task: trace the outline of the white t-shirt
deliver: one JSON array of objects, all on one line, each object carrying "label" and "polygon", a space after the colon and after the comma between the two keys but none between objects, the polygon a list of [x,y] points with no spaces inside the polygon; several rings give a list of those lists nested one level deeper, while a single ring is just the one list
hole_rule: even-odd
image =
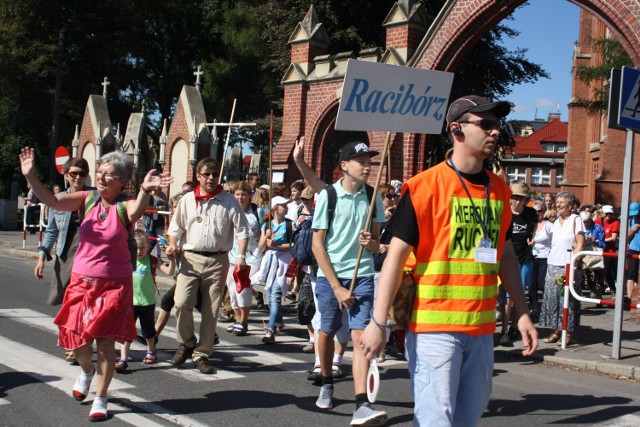
[{"label": "white t-shirt", "polygon": [[569,251],[572,250],[575,240],[576,235],[582,233],[584,236],[585,228],[582,220],[577,214],[572,214],[567,218],[563,222],[559,216],[553,224],[553,235],[550,254],[547,259],[548,265],[559,266],[565,266],[570,260],[571,255]]},{"label": "white t-shirt", "polygon": [[289,219],[295,224],[297,223],[298,213],[299,208],[302,204],[301,200],[297,201],[291,201],[291,202],[287,204],[288,209],[287,214],[284,216]]}]

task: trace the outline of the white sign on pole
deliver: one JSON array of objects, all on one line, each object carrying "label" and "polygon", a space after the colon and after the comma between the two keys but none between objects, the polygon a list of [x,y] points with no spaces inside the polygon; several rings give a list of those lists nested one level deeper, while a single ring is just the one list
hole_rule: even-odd
[{"label": "white sign on pole", "polygon": [[345,77],[335,130],[357,130],[437,134],[441,133],[454,74],[450,73],[377,63],[367,61],[349,60]]}]

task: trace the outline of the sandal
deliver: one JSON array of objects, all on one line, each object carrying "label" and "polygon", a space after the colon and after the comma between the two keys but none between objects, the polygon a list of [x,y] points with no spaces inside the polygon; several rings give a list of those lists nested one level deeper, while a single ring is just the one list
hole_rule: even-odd
[{"label": "sandal", "polygon": [[335,361],[332,365],[332,377],[333,379],[337,379],[344,378],[345,374],[342,368],[341,364],[335,363]]},{"label": "sandal", "polygon": [[126,360],[122,359],[118,359],[115,365],[115,368],[116,372],[121,373],[125,372],[126,371],[128,367],[128,363]]},{"label": "sandal", "polygon": [[309,381],[313,381],[315,383],[320,382],[322,378],[321,373],[321,368],[319,365],[315,365],[312,370],[308,371],[309,373],[307,378]]},{"label": "sandal", "polygon": [[555,343],[559,341],[561,337],[561,335],[556,331],[553,332],[553,333],[543,340],[546,343]]},{"label": "sandal", "polygon": [[147,351],[145,356],[142,362],[144,364],[153,364],[157,362],[157,356],[156,352],[151,351]]}]

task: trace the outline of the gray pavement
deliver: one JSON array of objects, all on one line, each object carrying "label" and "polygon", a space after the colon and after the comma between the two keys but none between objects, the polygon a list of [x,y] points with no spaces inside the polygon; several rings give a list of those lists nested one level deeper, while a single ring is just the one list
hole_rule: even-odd
[{"label": "gray pavement", "polygon": [[[541,341],[551,332],[547,329],[541,328],[539,332],[541,340],[538,352],[534,357],[545,362],[569,367],[580,370],[596,372],[612,376],[640,380],[640,323],[630,319],[630,311],[624,311],[621,339],[621,357],[617,360],[612,359],[614,308],[597,308],[594,304],[583,303],[582,308],[581,325],[579,329],[574,335],[574,343],[563,350],[554,344],[547,344]],[[27,235],[23,246],[23,233],[19,231],[0,231],[0,252],[17,257],[37,259],[38,235]],[[519,347],[522,342],[516,341],[513,347],[496,347],[496,351],[515,357],[521,357]],[[157,281],[159,286],[169,288],[173,283],[172,279],[158,273]]]}]

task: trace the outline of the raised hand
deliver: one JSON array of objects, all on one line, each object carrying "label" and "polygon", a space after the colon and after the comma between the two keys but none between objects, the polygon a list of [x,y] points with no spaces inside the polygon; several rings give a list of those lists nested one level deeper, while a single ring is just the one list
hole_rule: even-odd
[{"label": "raised hand", "polygon": [[153,169],[148,172],[143,181],[142,186],[143,190],[147,191],[151,191],[160,189],[161,187],[165,187],[169,185],[173,182],[173,178],[167,171],[161,174],[156,174],[157,169]]},{"label": "raised hand", "polygon": [[25,147],[20,150],[19,156],[21,171],[24,176],[28,176],[34,174],[35,164],[35,153],[33,148],[29,147]]},{"label": "raised hand", "polygon": [[302,160],[303,162],[304,152],[304,146],[305,138],[304,136],[300,136],[296,141],[294,145],[293,156],[294,161]]}]

